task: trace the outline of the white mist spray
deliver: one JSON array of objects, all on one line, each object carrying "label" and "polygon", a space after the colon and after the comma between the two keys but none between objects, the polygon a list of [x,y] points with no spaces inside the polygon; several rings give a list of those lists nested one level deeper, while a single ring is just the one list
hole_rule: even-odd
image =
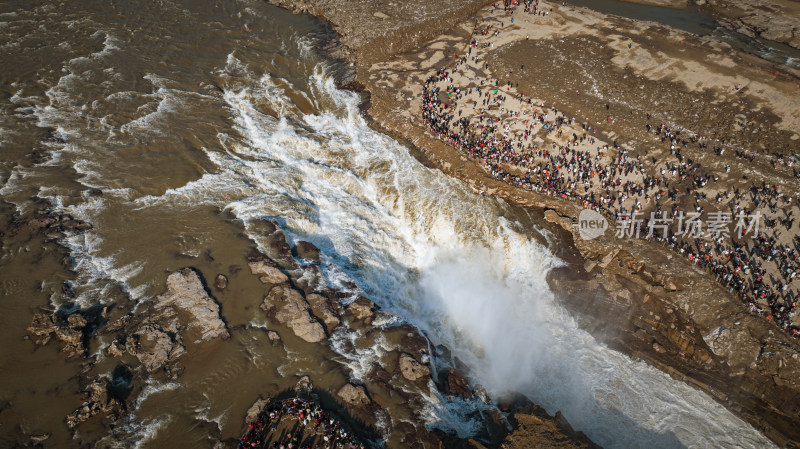
[{"label": "white mist spray", "polygon": [[[443,344],[468,368],[470,380],[482,384],[495,396],[512,389],[523,393],[552,413],[560,409],[574,426],[605,447],[770,447],[768,440],[705,395],[644,364],[604,347],[577,326],[574,320],[557,305],[545,281],[546,272],[560,262],[503,216],[513,216],[513,209],[498,199],[473,194],[465,185],[418,163],[396,142],[370,129],[359,115],[357,94],[339,91],[320,65],[312,76],[307,94],[320,109],[308,115],[291,103],[290,84],[260,74],[229,58],[237,67],[221,74],[227,84],[224,95],[240,135],[219,135],[224,152],[209,151],[209,158],[219,166],[219,172],[162,196],[146,198],[147,203],[217,201],[241,219],[256,241],[262,238],[250,224],[264,217],[281,217],[290,233],[313,242],[322,249],[324,272],[334,284],[351,277],[382,308],[419,327],[436,344]],[[432,420],[451,429],[463,424],[459,416],[432,394]],[[458,402],[462,410],[471,406]],[[355,373],[361,364],[354,360]]]}]

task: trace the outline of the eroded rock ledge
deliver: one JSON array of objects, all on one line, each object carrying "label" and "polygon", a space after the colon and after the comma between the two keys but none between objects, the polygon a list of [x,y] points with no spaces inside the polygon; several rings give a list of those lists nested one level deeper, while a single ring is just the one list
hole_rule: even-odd
[{"label": "eroded rock ledge", "polygon": [[224,322],[221,318],[219,306],[206,291],[199,274],[191,269],[183,269],[169,275],[166,282],[166,292],[156,297],[145,305],[146,311],[141,314],[125,316],[107,326],[105,332],[123,331],[108,348],[109,354],[121,353],[125,351],[136,357],[148,372],[164,369],[175,375],[181,370],[175,363],[186,351],[186,344],[193,345],[216,339],[228,339],[230,335]]},{"label": "eroded rock ledge", "polygon": [[[372,126],[412,147],[412,152],[422,161],[468,183],[476,192],[499,196],[519,205],[547,211],[548,219],[562,239],[565,253],[573,254],[568,269],[555,271],[550,277],[551,284],[567,306],[594,335],[621,351],[646,360],[675,377],[693,384],[707,392],[782,446],[800,441],[800,386],[797,381],[800,365],[798,342],[785,335],[774,324],[748,313],[739,300],[713,282],[706,273],[655,244],[642,240],[620,242],[606,237],[590,242],[579,239],[574,226],[581,209],[573,204],[517,188],[491,178],[487,172],[453,148],[431,136],[418,116],[421,109],[419,88],[431,71],[446,65],[453,55],[463,55],[473,27],[469,20],[458,25],[456,18],[437,29],[437,39],[419,47],[400,55],[394,49],[377,52],[370,43],[379,39],[351,29],[381,30],[381,39],[404,40],[403,29],[382,26],[384,18],[371,15],[388,8],[387,3],[378,1],[361,11],[337,12],[330,2],[307,2],[314,7],[305,9],[331,21],[356,66],[356,85],[365,90],[370,100],[368,113]],[[443,53],[438,61],[429,59],[435,50]],[[401,76],[396,76],[400,67],[405,67]],[[408,2],[417,7],[423,7],[417,2]]]},{"label": "eroded rock ledge", "polygon": [[758,36],[765,39],[783,43],[795,48],[800,48],[800,4],[792,1],[771,1],[767,2],[756,0],[694,0],[695,4],[718,18],[719,22],[728,28],[749,36]]},{"label": "eroded rock ledge", "polygon": [[62,345],[62,351],[69,357],[87,356],[87,339],[96,333],[111,337],[112,341],[105,348],[106,356],[120,359],[120,363],[112,374],[112,378],[103,375],[82,380],[85,384],[86,401],[66,418],[68,428],[73,429],[94,416],[102,416],[113,421],[121,416],[127,408],[125,400],[131,389],[132,374],[130,369],[121,358],[127,353],[137,360],[146,373],[162,373],[174,378],[183,372],[178,360],[191,348],[209,341],[229,339],[230,334],[221,316],[219,306],[206,290],[200,274],[192,269],[186,268],[170,274],[166,279],[166,292],[141,304],[138,312],[126,314],[110,323],[106,323],[107,307],[99,305],[84,309],[63,307],[52,314],[44,312],[36,314],[28,330],[38,344],[46,344],[54,336]]},{"label": "eroded rock ledge", "polygon": [[[490,405],[492,401],[482,386],[469,384],[469,375],[446,367],[435,373],[430,363],[429,342],[415,327],[407,324],[384,325],[380,308],[370,299],[326,287],[323,283],[309,280],[317,278],[319,269],[315,264],[302,265],[290,257],[293,253],[305,261],[320,251],[310,242],[296,242],[292,249],[276,222],[264,221],[261,225],[269,236],[269,243],[251,251],[248,257],[249,270],[264,286],[265,297],[259,306],[270,322],[281,326],[270,330],[270,340],[279,345],[283,339],[278,335],[285,329],[304,342],[327,347],[334,339],[340,356],[359,358],[359,348],[381,345],[387,352],[374,362],[366,374],[357,379],[353,378],[322,393],[338,403],[352,419],[368,430],[381,423],[377,431],[390,447],[430,448],[451,447],[498,447],[513,427],[509,424],[518,416],[532,427],[542,425],[540,442],[546,446],[557,440],[562,447],[596,447],[579,433],[573,432],[564,418],[550,417],[522,395],[502,399],[502,410]],[[484,424],[475,440],[466,440],[438,431],[427,430],[422,413],[431,394],[436,394],[435,389],[445,396],[484,401],[487,405],[485,410],[475,412],[474,418]],[[259,399],[247,414],[253,417],[268,403]],[[303,375],[298,384],[300,390],[311,390],[311,378]],[[320,429],[304,429],[302,434],[313,435]],[[260,442],[268,439],[262,432]]]},{"label": "eroded rock ledge", "polygon": [[[263,284],[264,297],[254,299],[271,323],[266,338],[271,344],[286,348],[284,339],[300,339],[289,343],[294,347],[313,344],[322,355],[330,351],[331,338],[338,339],[340,356],[360,357],[359,347],[376,345],[379,340],[386,351],[360,378],[349,378],[344,383],[327,388],[324,394],[341,406],[357,425],[370,429],[381,423],[379,437],[391,442],[390,447],[440,448],[445,447],[499,447],[516,422],[524,422],[524,432],[536,432],[542,444],[554,447],[594,447],[579,433],[573,432],[563,417],[550,417],[524,397],[502,398],[500,408],[495,407],[484,388],[469,383],[469,374],[445,368],[435,373],[430,361],[428,340],[415,328],[407,324],[384,325],[380,308],[370,299],[326,287],[319,272],[319,249],[309,242],[295,242],[293,248],[274,220],[259,223],[269,237],[262,250],[252,249],[246,259],[251,274]],[[80,376],[83,400],[65,419],[69,429],[78,430],[89,420],[111,425],[124,417],[146,378],[178,378],[183,372],[181,361],[201,345],[224,343],[232,334],[222,317],[220,306],[209,293],[202,275],[194,269],[186,268],[168,274],[164,292],[139,304],[133,312],[110,311],[102,305],[83,310],[72,304],[66,304],[54,313],[42,312],[33,319],[29,331],[40,345],[54,340],[60,343],[67,357],[87,356],[87,347],[92,337],[101,336],[107,343],[102,350],[107,362],[118,365],[108,374]],[[444,395],[485,402],[487,407],[475,410],[473,418],[484,424],[475,439],[464,440],[453,435],[427,429],[422,414],[431,395],[438,395],[437,390]],[[259,399],[247,413],[252,424],[267,402]],[[310,377],[302,376],[297,386],[305,391],[312,389]],[[87,374],[96,360],[87,359]],[[222,446],[236,447],[236,442],[225,441]],[[119,316],[109,322],[109,315]]]}]

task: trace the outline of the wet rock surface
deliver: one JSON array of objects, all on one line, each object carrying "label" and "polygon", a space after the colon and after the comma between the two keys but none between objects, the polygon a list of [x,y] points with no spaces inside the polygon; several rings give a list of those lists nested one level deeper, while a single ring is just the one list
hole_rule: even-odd
[{"label": "wet rock surface", "polygon": [[7,231],[10,236],[14,236],[28,238],[41,234],[50,232],[57,233],[62,233],[65,231],[73,231],[80,232],[92,229],[92,225],[74,217],[68,214],[57,213],[50,209],[41,208],[36,210],[31,214],[17,217],[9,223]]},{"label": "wet rock surface", "polygon": [[411,381],[425,380],[429,378],[431,373],[429,368],[419,362],[412,356],[406,353],[402,353],[399,358],[398,366],[404,378]]},{"label": "wet rock surface", "polygon": [[313,243],[305,241],[298,241],[295,247],[295,251],[298,257],[308,260],[316,262],[320,262],[320,250]]},{"label": "wet rock surface", "polygon": [[120,357],[127,353],[135,357],[146,371],[151,372],[163,370],[176,377],[181,372],[177,362],[187,351],[187,347],[214,340],[227,340],[230,336],[226,323],[221,319],[220,307],[207,292],[199,273],[191,269],[183,269],[170,274],[167,278],[165,292],[143,303],[139,312],[122,316],[104,326],[100,331],[104,334],[114,337],[105,349],[107,356]]},{"label": "wet rock surface", "polygon": [[360,297],[346,308],[346,312],[354,318],[355,320],[364,322],[366,324],[371,324],[375,317],[375,304],[367,298]]},{"label": "wet rock surface", "polygon": [[151,372],[165,367],[170,368],[186,351],[181,334],[178,332],[179,326],[177,316],[162,314],[156,322],[148,320],[129,333],[125,340],[125,350],[130,354],[136,357],[145,369]]},{"label": "wet rock surface", "polygon": [[221,318],[219,305],[208,294],[198,273],[190,269],[184,269],[167,276],[167,291],[156,298],[156,310],[172,308],[186,316],[186,328],[203,341],[219,338],[230,338],[229,333],[224,322]]},{"label": "wet rock surface", "polygon": [[218,274],[215,278],[215,284],[214,284],[217,289],[221,291],[226,289],[228,285],[228,277],[222,274]]},{"label": "wet rock surface", "polygon": [[[326,345],[330,334],[357,335],[358,345],[389,344],[393,349],[384,360],[373,362],[363,379],[352,379],[325,392],[345,409],[349,415],[367,429],[379,422],[390,422],[392,416],[406,416],[413,422],[423,423],[421,413],[426,402],[423,396],[431,394],[428,388],[431,375],[430,367],[424,363],[428,358],[429,341],[415,328],[407,324],[391,325],[375,325],[376,304],[362,295],[343,309],[337,298],[348,298],[346,293],[330,289],[308,293],[293,285],[297,278],[293,276],[277,285],[265,284],[266,295],[261,307],[270,322],[287,328],[305,342]],[[460,439],[455,436],[430,431],[423,425],[413,425],[402,422],[383,429],[383,437],[407,447],[415,448],[440,447],[446,441],[446,447],[485,447],[477,441]],[[494,442],[496,447],[508,431],[508,424],[501,412],[491,407],[473,417],[482,423],[481,439]],[[462,373],[454,370],[440,386],[444,393],[471,399],[473,389],[486,404],[492,403],[487,392],[479,386],[472,387]],[[252,252],[249,259],[260,262],[252,272],[253,276],[263,276],[262,266],[273,266],[278,263],[261,253]],[[356,356],[360,348],[346,339],[336,344],[343,344],[337,350],[346,357]],[[264,403],[260,399],[245,413],[251,418]],[[276,344],[281,341],[277,331],[269,330],[269,340]],[[303,385],[298,391],[309,392],[313,387],[305,375]]]},{"label": "wet rock surface", "polygon": [[262,283],[269,284],[273,284],[273,285],[286,283],[289,279],[287,275],[282,272],[278,267],[262,259],[261,261],[249,262],[248,265],[252,274],[259,275],[259,279]]},{"label": "wet rock surface", "polygon": [[[381,33],[403,42],[404,32],[390,24],[398,16],[389,12],[380,1],[362,13],[333,8],[331,1],[308,1],[287,6],[327,18],[341,35],[342,56],[356,63],[357,79],[350,84],[357,90],[369,92],[368,111],[375,127],[412,146],[412,153],[421,161],[468,182],[476,191],[500,196],[525,207],[531,207],[546,211],[566,243],[559,250],[568,253],[569,269],[554,271],[548,281],[583,327],[616,349],[643,359],[669,373],[688,380],[761,429],[778,444],[800,441],[793,412],[796,408],[798,389],[790,373],[797,373],[797,345],[772,324],[748,314],[726,290],[712,286],[706,275],[684,262],[665,256],[665,251],[641,241],[621,246],[607,240],[594,244],[580,240],[572,225],[581,209],[551,198],[518,189],[493,178],[442,142],[431,137],[414,112],[420,109],[418,88],[433,69],[416,69],[424,62],[430,67],[445,67],[452,55],[438,53],[443,47],[457,54],[467,45],[472,24],[439,28],[439,36],[425,48],[423,38],[403,43],[414,50],[387,63],[386,53],[399,54],[394,46],[375,51],[371,43],[383,42],[372,34],[352,28],[381,29]],[[795,5],[790,2],[732,2],[724,0],[694,1],[720,18],[730,28],[796,46]],[[543,22],[560,23],[565,29],[574,24],[556,16]],[[748,68],[752,60],[735,60]],[[782,143],[791,135],[780,130]],[[523,440],[516,440],[517,447],[525,447]],[[715,51],[703,43],[703,51]],[[581,111],[588,109],[581,103],[576,103]],[[537,421],[532,418],[524,423],[532,425]]]},{"label": "wet rock surface", "polygon": [[446,373],[443,385],[443,390],[446,394],[461,397],[465,399],[469,399],[472,398],[472,394],[468,384],[461,371],[455,369],[451,369]]},{"label": "wet rock surface", "polygon": [[331,301],[323,295],[315,293],[307,295],[306,299],[314,315],[320,318],[324,323],[329,333],[332,332],[341,322],[336,312],[333,308]]},{"label": "wet rock surface", "polygon": [[355,385],[348,383],[341,387],[337,392],[337,396],[348,405],[356,407],[365,407],[371,404],[372,402],[363,386]]},{"label": "wet rock surface", "polygon": [[795,48],[800,48],[800,6],[797,2],[789,1],[771,1],[767,2],[755,0],[693,0],[696,5],[716,16],[723,26],[749,36],[759,36],[765,39],[787,44]]},{"label": "wet rock surface", "polygon": [[277,344],[281,342],[281,338],[279,334],[277,332],[273,331],[268,331],[268,338],[273,344]]},{"label": "wet rock surface", "polygon": [[62,350],[68,358],[72,358],[86,355],[86,348],[84,342],[85,336],[84,329],[87,323],[85,318],[78,314],[69,315],[66,319],[56,314],[40,313],[35,314],[31,324],[28,328],[28,332],[35,337],[36,343],[44,345],[48,343],[50,339],[54,337],[63,344]]},{"label": "wet rock surface", "polygon": [[301,293],[287,284],[275,286],[271,289],[261,305],[261,309],[274,318],[280,323],[285,325],[299,337],[308,342],[314,343],[319,342],[327,338],[327,334],[322,325],[313,314],[310,306]]},{"label": "wet rock surface", "polygon": [[255,422],[258,416],[269,402],[267,399],[263,399],[259,398],[259,399],[255,401],[253,405],[248,409],[246,413],[245,420],[248,423]]},{"label": "wet rock surface", "polygon": [[124,408],[124,404],[114,397],[110,389],[111,385],[108,379],[104,378],[100,378],[91,382],[85,389],[86,401],[78,408],[66,418],[67,425],[71,430],[96,415],[101,415],[115,419],[121,414]]}]

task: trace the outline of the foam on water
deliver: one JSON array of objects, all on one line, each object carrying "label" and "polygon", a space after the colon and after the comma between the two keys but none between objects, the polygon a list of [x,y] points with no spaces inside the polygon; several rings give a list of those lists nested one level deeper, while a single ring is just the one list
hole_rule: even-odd
[{"label": "foam on water", "polygon": [[[290,238],[309,240],[323,251],[321,267],[328,284],[341,288],[354,280],[359,288],[353,294],[365,293],[389,315],[380,326],[403,320],[418,326],[435,345],[444,345],[467,367],[469,379],[484,386],[494,397],[508,390],[519,390],[552,412],[562,410],[570,422],[605,447],[770,447],[768,440],[705,395],[644,364],[604,347],[579,328],[572,318],[556,304],[545,280],[547,271],[561,263],[513,219],[514,210],[499,199],[474,194],[469,187],[419,163],[395,141],[370,129],[358,111],[358,94],[337,90],[326,66],[316,65],[304,88],[278,75],[258,72],[232,52],[219,72],[223,100],[236,128],[219,131],[219,148],[202,148],[215,168],[183,186],[135,199],[131,207],[183,210],[189,205],[213,205],[230,212],[242,222],[250,237],[265,249],[265,236],[259,234],[257,222],[264,218],[280,218]],[[94,162],[102,152],[102,141],[93,148],[71,143],[81,141],[86,103],[81,95],[92,82],[90,71],[78,67],[94,63],[96,74],[121,44],[105,31],[103,49],[67,61],[64,74],[46,93],[48,103],[30,108],[40,126],[55,129],[60,142],[52,145],[58,164],[74,168],[84,186],[102,186],[102,176]],[[113,287],[122,285],[130,297],[139,299],[148,286],[128,284],[143,268],[144,261],[120,262],[116,248],[104,248],[104,240],[96,231],[68,232],[63,240],[75,262],[78,302],[85,306],[107,297]],[[157,118],[180,111],[182,95],[201,95],[171,88],[168,79],[148,74],[153,91],[142,114],[119,128],[120,132],[141,135],[160,131]],[[58,211],[88,222],[96,220],[109,202],[129,204],[133,193],[126,189],[104,189],[103,196],[65,195],[49,183],[37,191]],[[152,394],[177,388],[180,384],[149,381],[130,408],[123,440],[108,435],[100,446],[137,447],[151,440],[170,421],[167,415],[137,421],[136,411]],[[479,425],[467,415],[486,406],[478,401],[443,398],[432,385],[425,412],[430,425],[470,435]],[[356,379],[364,376],[366,367],[394,348],[381,338],[373,347],[358,347],[359,333],[335,333],[331,341]],[[14,167],[0,191],[5,200],[47,171]],[[288,362],[277,369],[281,375],[294,375],[297,365],[309,366],[311,355],[288,351]],[[297,45],[304,59],[311,59],[310,42],[299,38]],[[313,113],[294,103],[292,97],[308,100]],[[455,361],[441,357],[434,361],[436,366],[451,367]],[[115,138],[109,119],[97,121]],[[13,100],[22,109],[30,106],[24,98]],[[223,417],[208,418],[220,424]]]},{"label": "foam on water", "polygon": [[139,420],[133,414],[129,414],[124,423],[116,430],[98,441],[96,447],[106,447],[116,449],[137,449],[145,447],[158,436],[159,431],[169,425],[172,419],[169,415],[164,415],[159,417]]},{"label": "foam on water", "polygon": [[215,424],[220,433],[221,433],[227,419],[228,412],[230,411],[230,407],[226,408],[216,416],[212,416],[212,405],[207,393],[203,393],[203,400],[202,404],[196,406],[194,410],[194,415],[196,419]]},{"label": "foam on water", "polygon": [[[100,302],[109,295],[111,290],[120,287],[132,298],[139,298],[150,284],[130,285],[129,281],[143,270],[145,262],[140,260],[120,266],[114,254],[104,255],[103,239],[96,233],[91,231],[77,232],[67,232],[61,243],[69,249],[77,277],[72,282],[81,287],[74,301],[84,308]],[[101,197],[88,197],[76,204],[66,204],[63,196],[49,193],[43,188],[38,196],[46,199],[52,204],[54,209],[90,223],[104,207],[105,199]],[[106,198],[116,193],[111,191],[106,194]]]},{"label": "foam on water", "polygon": [[454,431],[459,437],[464,438],[474,435],[481,430],[482,423],[479,417],[480,410],[487,409],[489,405],[473,400],[466,400],[460,397],[450,398],[443,397],[437,390],[435,385],[431,382],[428,386],[431,391],[430,395],[424,397],[425,404],[421,411],[421,415],[426,421],[430,428],[440,429],[444,431]]},{"label": "foam on water", "polygon": [[331,335],[330,340],[331,347],[345,358],[345,362],[350,369],[352,379],[359,381],[365,378],[373,370],[375,365],[379,365],[384,355],[395,349],[393,345],[390,345],[382,335],[378,337],[373,345],[366,347],[359,344],[359,339],[363,337],[361,332],[350,329],[346,329],[342,327],[338,329]]},{"label": "foam on water", "polygon": [[146,385],[129,407],[128,413],[124,415],[123,420],[116,422],[116,426],[112,432],[98,441],[95,447],[104,447],[126,449],[147,447],[149,442],[153,441],[158,435],[159,431],[167,426],[172,421],[172,417],[168,414],[145,418],[140,418],[137,413],[143,402],[153,395],[174,390],[181,386],[176,382],[161,382],[148,377],[145,381]]},{"label": "foam on water", "polygon": [[177,382],[162,382],[149,377],[145,381],[146,385],[136,398],[132,405],[133,408],[136,409],[151,396],[160,393],[174,390],[180,387],[182,385]]},{"label": "foam on water", "polygon": [[[417,163],[401,145],[371,130],[357,113],[357,95],[337,90],[322,68],[312,75],[311,90],[326,110],[303,116],[289,101],[287,95],[270,79],[252,73],[253,86],[224,92],[244,141],[214,161],[233,178],[245,177],[254,190],[279,194],[257,194],[225,205],[246,224],[263,217],[282,217],[290,231],[311,240],[331,256],[323,265],[325,273],[348,276],[384,309],[420,327],[437,344],[444,344],[471,369],[469,375],[495,396],[509,390],[520,390],[552,412],[561,409],[572,424],[606,447],[769,447],[769,441],[704,394],[643,363],[606,348],[578,327],[572,318],[557,305],[544,279],[548,270],[560,263],[543,247],[516,229],[518,225],[502,217],[508,208],[502,201],[476,195],[463,185]],[[449,416],[453,409],[474,410],[475,406],[432,405],[430,421],[454,428],[460,428],[464,415]],[[356,378],[363,375],[364,360],[378,360],[382,346],[351,352],[342,351]],[[339,339],[353,341],[358,335],[334,335],[334,350]],[[450,360],[436,360],[445,367]]]},{"label": "foam on water", "polygon": [[[25,97],[20,93],[12,95],[11,102],[17,106],[16,113],[32,114],[39,127],[51,130],[49,140],[41,143],[48,151],[49,158],[33,167],[15,167],[0,190],[0,196],[16,205],[18,212],[25,213],[37,205],[29,200],[32,195],[28,192],[32,186],[39,186],[35,196],[48,201],[53,212],[68,215],[93,225],[109,202],[130,200],[131,191],[126,188],[109,188],[106,184],[107,161],[103,160],[102,151],[107,145],[101,141],[93,142],[87,135],[87,120],[84,115],[89,107],[85,97],[95,84],[97,75],[101,73],[105,76],[113,73],[113,67],[109,67],[108,57],[119,51],[122,43],[111,33],[99,29],[91,37],[104,40],[101,49],[73,57],[64,63],[62,69],[65,74],[57,79],[44,93],[44,98]],[[69,249],[76,276],[71,282],[77,297],[69,298],[84,307],[113,298],[117,289],[121,287],[124,293],[133,298],[139,298],[149,286],[146,282],[134,285],[128,282],[141,272],[145,261],[135,261],[121,264],[117,260],[116,253],[105,248],[103,238],[93,230],[77,231],[66,227],[60,243]],[[50,181],[52,170],[68,167],[76,173],[78,186],[103,188],[103,196],[90,196],[85,192],[78,194]],[[64,300],[54,297],[54,301]]]}]

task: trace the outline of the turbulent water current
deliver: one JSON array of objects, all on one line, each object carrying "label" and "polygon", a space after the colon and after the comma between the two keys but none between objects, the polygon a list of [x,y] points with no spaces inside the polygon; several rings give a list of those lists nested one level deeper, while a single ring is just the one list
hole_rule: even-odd
[{"label": "turbulent water current", "polygon": [[[163,290],[166,271],[194,265],[209,278],[242,259],[250,245],[266,245],[261,220],[276,219],[291,238],[311,241],[322,250],[322,270],[329,285],[367,295],[388,314],[383,326],[406,321],[418,327],[435,344],[448,348],[450,356],[433,357],[439,369],[457,358],[493,396],[519,390],[552,413],[560,409],[574,427],[605,447],[769,447],[767,439],[707,396],[649,366],[602,346],[558,306],[544,279],[549,269],[561,263],[544,243],[551,238],[536,216],[492,197],[475,194],[467,186],[417,162],[403,145],[369,128],[358,110],[359,94],[335,89],[334,77],[340,68],[314,50],[331,37],[328,27],[312,18],[295,16],[259,1],[112,1],[52,2],[11,0],[0,5],[0,52],[3,64],[0,121],[0,199],[20,215],[45,206],[93,224],[91,231],[69,233],[58,242],[69,250],[68,269],[28,258],[25,240],[2,247],[3,340],[17,342],[2,349],[1,441],[12,441],[12,429],[53,433],[51,443],[64,447],[97,440],[100,447],[211,447],[214,440],[239,434],[243,412],[266,385],[288,386],[299,371],[335,385],[337,369],[356,379],[380,355],[381,347],[365,348],[354,356],[338,350],[348,335],[335,335],[329,344],[342,355],[335,360],[316,360],[314,352],[280,355],[268,346],[259,326],[270,326],[258,308],[257,282],[233,275],[230,290],[218,298],[229,326],[243,325],[230,341],[186,358],[186,372],[176,380],[152,379],[140,388],[127,417],[113,429],[91,429],[69,434],[62,417],[81,403],[75,376],[81,362],[65,361],[51,348],[36,349],[21,339],[34,309],[71,302],[86,307],[96,304],[130,306]],[[467,435],[474,429],[464,412],[479,405],[452,401],[431,392],[426,424]],[[100,340],[89,346],[99,362],[90,369],[101,374],[114,366],[103,363]]]}]

